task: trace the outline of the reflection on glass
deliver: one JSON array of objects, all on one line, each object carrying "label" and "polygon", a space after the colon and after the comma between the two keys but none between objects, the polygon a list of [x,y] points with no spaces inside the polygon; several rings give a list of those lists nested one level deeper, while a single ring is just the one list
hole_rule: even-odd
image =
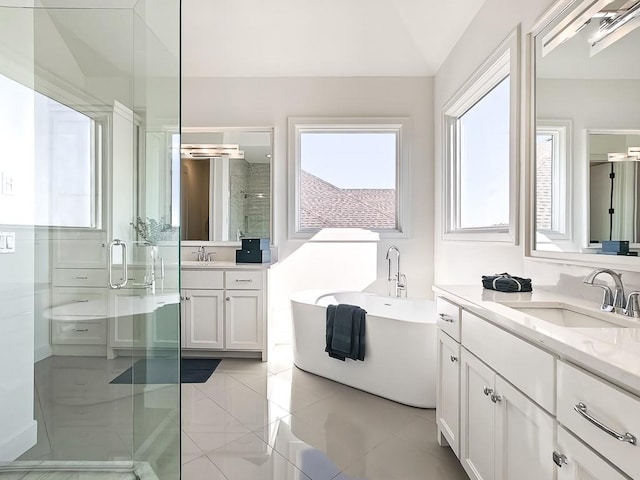
[{"label": "reflection on glass", "polygon": [[509,179],[509,157],[510,83],[508,76],[458,119],[461,132],[459,176],[460,207],[460,228],[475,228],[509,226]]},{"label": "reflection on glass", "polygon": [[181,150],[181,196],[182,240],[197,241],[240,241],[243,237],[270,238],[271,226],[271,175],[272,131],[234,129],[226,131],[192,132],[183,134]]},{"label": "reflection on glass", "polygon": [[[636,61],[640,37],[640,29],[620,26],[625,18],[637,26],[638,18],[630,19],[628,2],[616,0],[607,4],[583,1],[573,2],[535,37],[535,93],[536,133],[535,218],[535,250],[581,253],[594,253],[602,240],[627,240],[638,244],[636,201],[627,192],[637,190],[635,167],[612,166],[608,161],[607,153],[627,153],[627,147],[608,145],[602,133],[610,133],[622,137],[640,129],[640,116],[636,107],[640,99],[640,70]],[[550,133],[549,126],[557,123],[569,125],[575,134],[567,136],[566,146],[556,144],[557,137],[553,138],[553,147],[541,140],[540,134]],[[567,175],[554,177],[556,164],[562,164],[565,157]],[[551,171],[545,160],[551,152]],[[599,32],[610,32],[598,42]],[[609,28],[615,25],[621,27],[612,33]],[[564,40],[550,43],[551,38]]]},{"label": "reflection on glass", "polygon": [[622,152],[626,153],[629,147],[640,145],[640,135],[626,134],[603,134],[589,133],[590,217],[590,243],[600,243],[604,240],[626,240],[632,243],[637,243],[640,238],[639,231],[640,226],[639,205],[640,199],[637,194],[640,189],[640,180],[636,161],[608,161],[609,155],[613,153]]},{"label": "reflection on glass", "polygon": [[538,229],[549,230],[553,228],[552,220],[553,214],[552,187],[554,183],[553,172],[553,165],[554,161],[553,154],[554,150],[553,145],[553,136],[549,134],[538,134],[536,140],[536,183],[537,187],[536,194],[536,224]]}]

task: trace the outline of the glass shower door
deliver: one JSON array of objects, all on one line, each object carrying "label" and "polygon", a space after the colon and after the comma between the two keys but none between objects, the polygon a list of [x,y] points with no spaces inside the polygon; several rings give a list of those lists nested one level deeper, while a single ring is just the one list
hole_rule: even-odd
[{"label": "glass shower door", "polygon": [[128,1],[42,0],[37,2],[0,0],[0,138],[6,147],[0,158],[0,272],[0,373],[0,415],[0,479],[8,472],[43,472],[55,479],[62,472],[99,472],[109,478],[180,478],[179,170],[179,0]]}]

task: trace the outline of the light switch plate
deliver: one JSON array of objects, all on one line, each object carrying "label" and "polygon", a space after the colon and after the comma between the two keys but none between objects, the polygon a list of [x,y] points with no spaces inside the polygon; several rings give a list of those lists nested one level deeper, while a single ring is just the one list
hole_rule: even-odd
[{"label": "light switch plate", "polygon": [[0,254],[4,254],[15,253],[15,232],[0,232]]},{"label": "light switch plate", "polygon": [[1,191],[3,195],[11,196],[15,194],[15,180],[12,174],[7,171],[3,171],[1,177]]}]

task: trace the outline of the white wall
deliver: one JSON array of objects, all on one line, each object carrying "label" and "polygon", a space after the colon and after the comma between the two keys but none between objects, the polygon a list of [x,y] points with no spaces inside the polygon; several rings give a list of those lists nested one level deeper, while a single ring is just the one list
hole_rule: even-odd
[{"label": "white wall", "polygon": [[[435,156],[435,284],[479,284],[482,274],[492,274],[506,271],[512,274],[531,276],[535,285],[551,285],[566,293],[599,300],[600,293],[582,284],[581,280],[594,267],[573,265],[567,263],[524,258],[524,243],[526,211],[526,197],[529,193],[524,180],[526,165],[526,146],[523,136],[520,148],[520,174],[521,182],[520,205],[520,245],[459,242],[446,242],[442,240],[442,214],[443,208],[441,183],[442,175],[442,110],[444,105],[499,44],[516,26],[520,25],[522,34],[521,51],[521,70],[525,81],[527,56],[526,35],[536,22],[554,2],[550,0],[513,1],[509,0],[487,0],[435,77],[434,92]],[[640,285],[640,274],[626,272],[624,276],[626,285],[632,286]],[[524,132],[525,92],[523,83],[521,126]]]},{"label": "white wall", "polygon": [[[34,96],[26,89],[20,88],[3,78],[0,91],[0,143],[3,147],[3,153],[0,157],[0,170],[14,179],[14,192],[0,191],[0,231],[16,233],[15,254],[0,254],[0,302],[0,461],[11,461],[35,444],[37,426],[33,416],[34,396],[34,232],[33,226],[34,198],[33,178],[34,152]],[[0,74],[9,76],[28,85],[33,85],[33,14],[29,9],[0,7],[0,17],[4,26],[0,31]]]},{"label": "white wall", "polygon": [[[433,254],[433,194],[433,141],[432,78],[378,78],[185,78],[182,84],[182,127],[275,126],[274,151],[274,238],[279,250],[279,263],[271,272],[271,295],[272,307],[278,316],[287,316],[289,309],[288,297],[291,292],[308,288],[353,289],[386,293],[386,249],[396,243],[402,254],[402,268],[408,279],[409,296],[431,297]],[[411,194],[411,233],[408,239],[372,241],[366,239],[354,244],[347,241],[338,243],[310,242],[289,239],[287,229],[288,202],[287,143],[287,120],[288,116],[405,116],[410,118]]]}]

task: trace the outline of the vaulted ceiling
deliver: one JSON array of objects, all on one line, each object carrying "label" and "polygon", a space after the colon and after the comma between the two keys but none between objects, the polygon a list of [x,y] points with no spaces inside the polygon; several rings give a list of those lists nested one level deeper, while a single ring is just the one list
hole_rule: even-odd
[{"label": "vaulted ceiling", "polygon": [[200,77],[265,76],[433,76],[438,69],[485,0],[312,0],[182,0],[182,67],[184,76]]}]

